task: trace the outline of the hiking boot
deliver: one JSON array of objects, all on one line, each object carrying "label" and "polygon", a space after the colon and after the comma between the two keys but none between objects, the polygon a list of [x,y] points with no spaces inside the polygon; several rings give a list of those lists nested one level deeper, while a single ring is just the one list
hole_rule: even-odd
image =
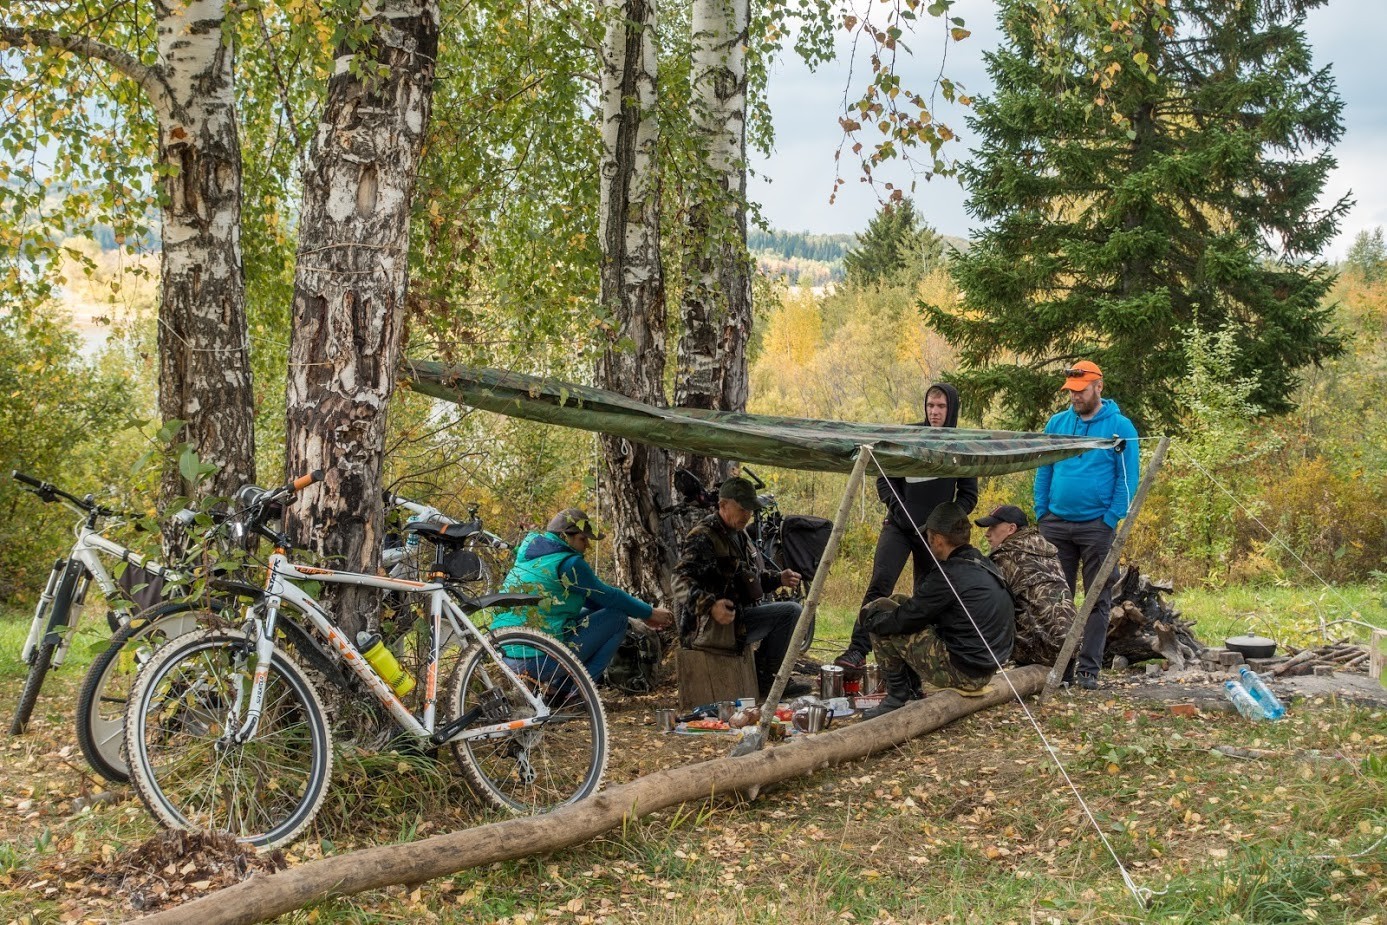
[{"label": "hiking boot", "polygon": [[921,699],[922,694],[915,690],[916,676],[907,665],[897,669],[884,671],[884,678],[887,689],[887,694],[878,705],[863,712],[863,719],[869,719],[881,716],[900,708],[910,701]]},{"label": "hiking boot", "polygon": [[865,655],[854,650],[850,649],[843,653],[834,660],[833,664],[846,670],[859,671],[866,667],[866,659]]},{"label": "hiking boot", "polygon": [[898,699],[892,695],[887,694],[878,705],[862,712],[862,719],[869,719],[884,715],[900,708],[908,701]]},{"label": "hiking boot", "polygon": [[1096,675],[1084,673],[1078,673],[1076,676],[1078,686],[1084,690],[1092,691],[1098,689],[1098,681]]}]

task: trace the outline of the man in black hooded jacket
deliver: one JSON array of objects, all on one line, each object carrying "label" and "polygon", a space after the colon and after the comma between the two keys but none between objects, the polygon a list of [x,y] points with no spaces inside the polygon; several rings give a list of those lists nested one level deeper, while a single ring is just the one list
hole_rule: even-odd
[{"label": "man in black hooded jacket", "polygon": [[[870,581],[862,602],[863,606],[875,600],[891,596],[908,557],[913,562],[913,587],[918,590],[937,566],[922,537],[925,523],[938,504],[954,502],[967,514],[972,512],[978,500],[977,478],[938,478],[878,477],[877,492],[887,511],[876,548]],[[948,383],[935,383],[926,392],[926,418],[920,426],[956,428],[958,419],[959,399],[956,389]],[[860,618],[855,622],[848,649],[834,663],[848,670],[862,669],[871,646],[869,634]]]}]

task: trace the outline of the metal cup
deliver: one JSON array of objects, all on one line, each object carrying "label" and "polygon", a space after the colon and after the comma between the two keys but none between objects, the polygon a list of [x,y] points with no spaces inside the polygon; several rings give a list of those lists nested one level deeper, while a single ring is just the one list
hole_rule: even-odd
[{"label": "metal cup", "polygon": [[864,666],[862,680],[861,691],[862,695],[872,695],[881,692],[882,688],[881,670],[879,665],[874,664]]},{"label": "metal cup", "polygon": [[827,706],[820,704],[807,704],[800,710],[796,712],[794,719],[796,727],[807,733],[817,733],[826,728],[831,722],[831,717]]},{"label": "metal cup", "polygon": [[668,733],[674,730],[676,723],[676,711],[673,709],[657,709],[655,715],[657,728],[660,733]]},{"label": "metal cup", "polygon": [[820,666],[820,694],[822,699],[828,699],[844,696],[844,670],[839,666],[829,664]]},{"label": "metal cup", "polygon": [[738,707],[738,702],[734,700],[725,700],[717,702],[717,711],[718,719],[724,723],[728,722],[737,711]]}]

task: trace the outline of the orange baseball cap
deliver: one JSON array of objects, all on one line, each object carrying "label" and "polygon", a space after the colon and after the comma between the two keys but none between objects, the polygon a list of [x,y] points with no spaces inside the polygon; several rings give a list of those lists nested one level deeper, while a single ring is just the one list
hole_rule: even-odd
[{"label": "orange baseball cap", "polygon": [[1067,378],[1061,388],[1073,391],[1082,391],[1095,381],[1101,380],[1104,376],[1098,364],[1082,359],[1063,371]]}]

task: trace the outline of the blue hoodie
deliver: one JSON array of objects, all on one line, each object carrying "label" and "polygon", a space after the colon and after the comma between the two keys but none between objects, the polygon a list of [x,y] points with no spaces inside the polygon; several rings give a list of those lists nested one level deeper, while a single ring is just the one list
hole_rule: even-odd
[{"label": "blue hoodie", "polygon": [[1071,407],[1052,416],[1043,431],[1047,434],[1112,437],[1126,438],[1122,451],[1095,449],[1057,463],[1040,467],[1037,471],[1034,484],[1035,513],[1038,520],[1050,513],[1066,521],[1078,523],[1101,519],[1112,529],[1126,515],[1139,483],[1139,452],[1136,429],[1129,419],[1122,415],[1116,402],[1105,398],[1094,416],[1085,422]]}]

